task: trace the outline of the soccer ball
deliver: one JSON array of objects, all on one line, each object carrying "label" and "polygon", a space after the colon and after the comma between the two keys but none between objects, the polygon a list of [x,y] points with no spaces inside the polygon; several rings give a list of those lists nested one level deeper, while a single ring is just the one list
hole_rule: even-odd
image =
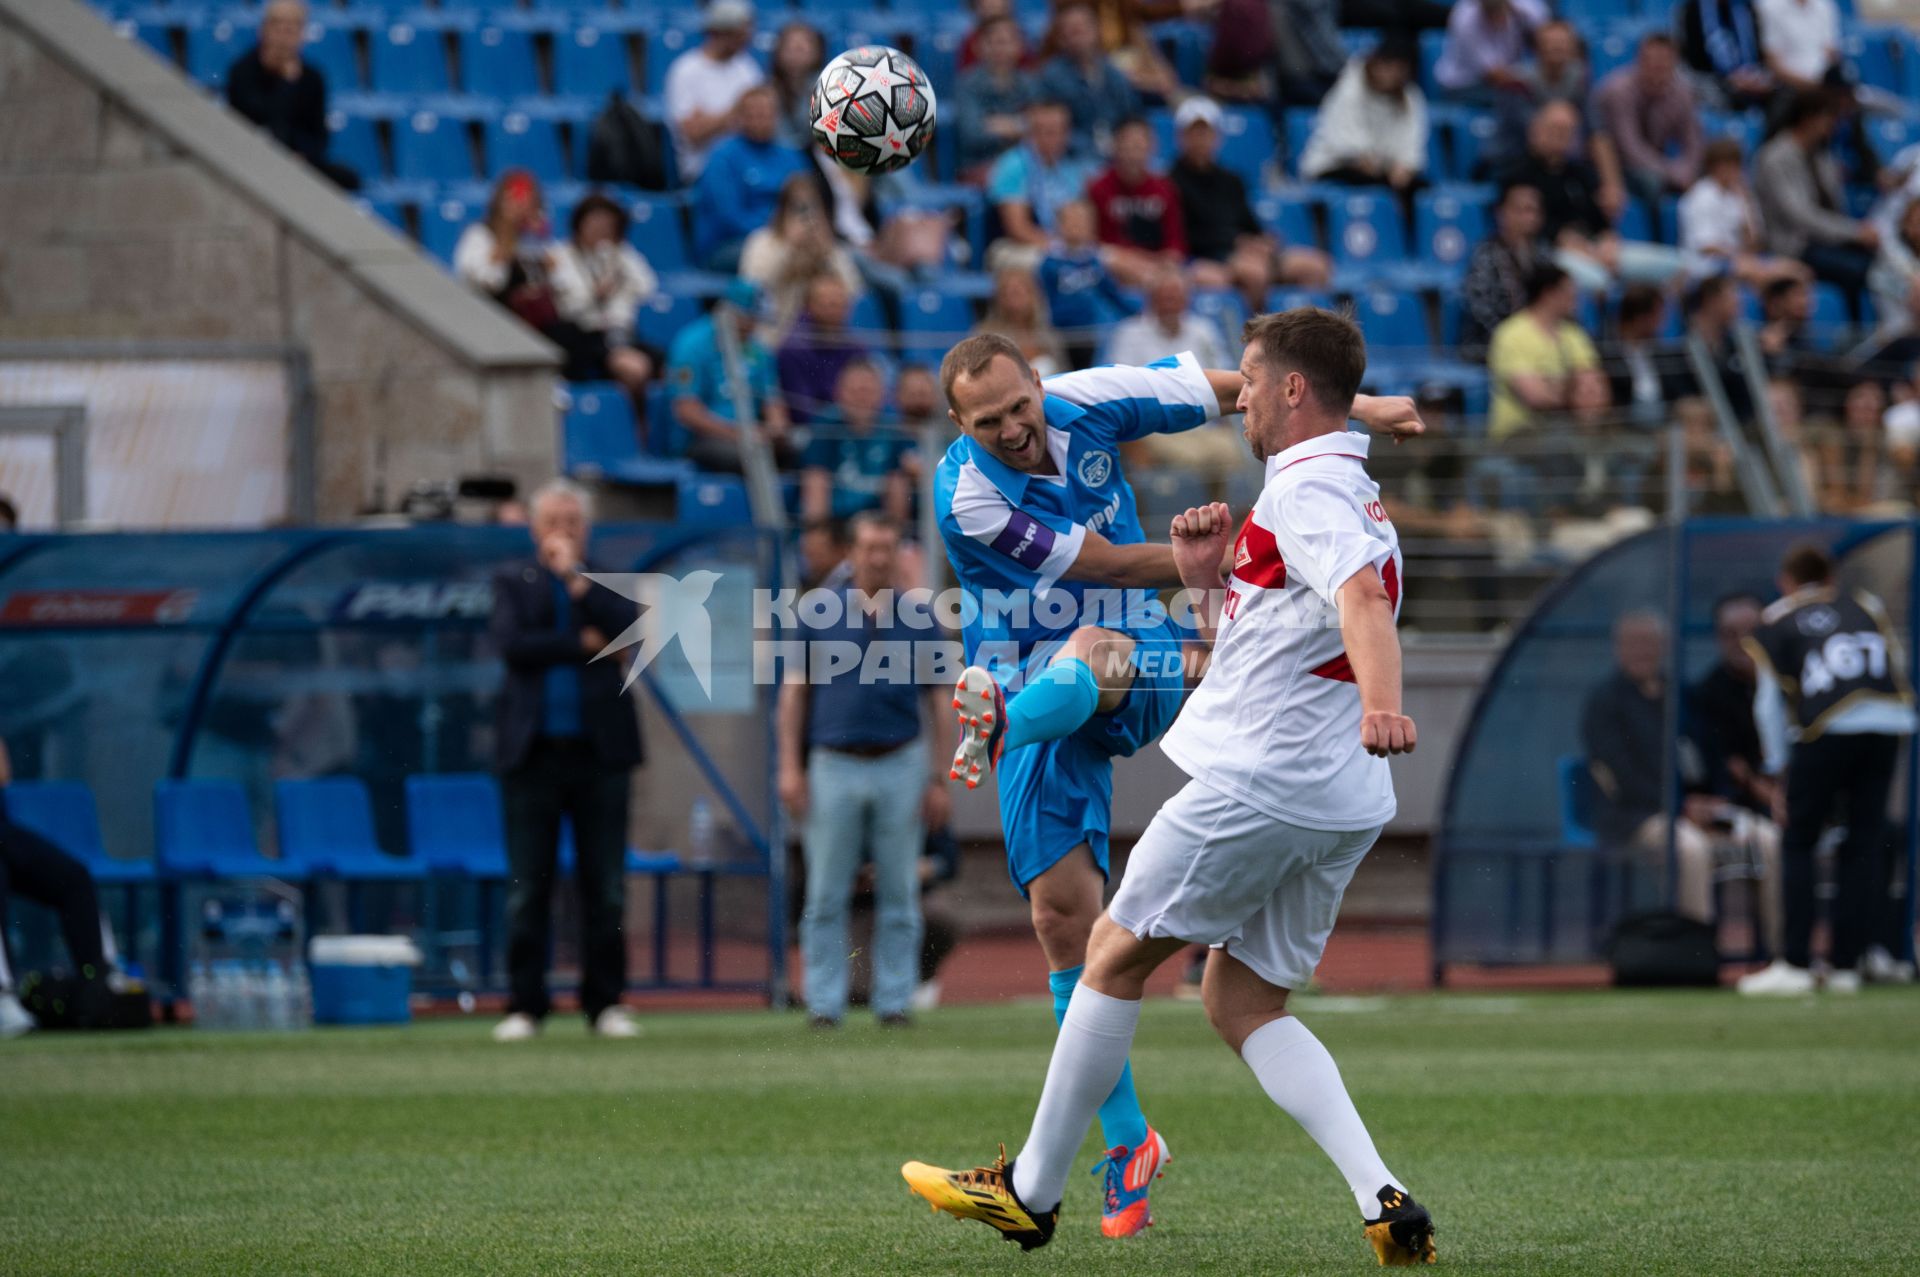
[{"label": "soccer ball", "polygon": [[906,54],[888,46],[870,45],[849,50],[832,59],[820,73],[809,101],[810,130],[818,146],[841,166],[857,173],[886,173],[905,167],[926,148],[932,137],[936,116],[935,94],[923,69]]}]

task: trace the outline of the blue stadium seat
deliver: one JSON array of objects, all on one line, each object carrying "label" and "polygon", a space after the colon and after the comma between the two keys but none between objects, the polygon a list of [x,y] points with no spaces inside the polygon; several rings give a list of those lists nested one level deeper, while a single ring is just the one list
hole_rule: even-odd
[{"label": "blue stadium seat", "polygon": [[154,790],[154,828],[156,865],[167,876],[228,880],[267,877],[299,880],[307,876],[305,867],[291,861],[266,858],[260,853],[246,793],[237,781],[212,779],[160,780]]},{"label": "blue stadium seat", "polygon": [[1608,74],[1634,60],[1643,31],[1627,27],[1616,28],[1588,41],[1591,82],[1597,86]]},{"label": "blue stadium seat", "polygon": [[1598,838],[1593,825],[1594,785],[1584,757],[1577,755],[1566,755],[1556,761],[1562,841],[1569,850],[1594,850],[1598,845]]},{"label": "blue stadium seat", "polygon": [[1314,213],[1314,201],[1309,197],[1290,195],[1260,195],[1252,201],[1255,212],[1263,227],[1290,246],[1322,247]]},{"label": "blue stadium seat", "polygon": [[1284,118],[1287,145],[1286,168],[1297,177],[1300,164],[1310,140],[1318,113],[1316,108],[1304,107],[1292,107],[1285,111]]},{"label": "blue stadium seat", "polygon": [[615,383],[582,383],[569,387],[570,402],[565,416],[563,448],[565,468],[569,474],[639,485],[673,486],[693,470],[690,462],[669,460],[647,455],[641,448],[631,401],[624,390]]},{"label": "blue stadium seat", "polygon": [[674,339],[682,329],[701,318],[702,308],[698,299],[664,286],[640,303],[635,328],[638,339],[663,349],[670,349]]},{"label": "blue stadium seat", "polygon": [[540,95],[541,91],[532,33],[526,30],[486,24],[464,36],[460,43],[463,88],[467,93],[496,98],[511,98]]},{"label": "blue stadium seat", "polygon": [[94,797],[87,784],[75,781],[20,781],[6,787],[0,794],[8,821],[36,833],[83,863],[99,883],[120,885],[150,882],[156,877],[152,860],[123,860],[110,856],[105,848]]},{"label": "blue stadium seat", "polygon": [[693,265],[679,197],[665,194],[639,194],[628,200],[629,224],[628,239],[658,273],[676,272],[688,269]]},{"label": "blue stadium seat", "polygon": [[1482,181],[1486,175],[1481,171],[1488,164],[1487,153],[1499,133],[1498,118],[1490,111],[1472,108],[1443,105],[1435,108],[1433,119],[1435,132],[1444,132],[1451,155],[1450,176],[1457,181]]},{"label": "blue stadium seat", "polygon": [[425,201],[419,207],[421,240],[422,246],[430,255],[450,265],[459,239],[466,228],[484,213],[484,205],[453,198]]},{"label": "blue stadium seat", "polygon": [[330,136],[328,157],[354,170],[365,180],[369,181],[384,177],[387,173],[374,120],[365,116],[355,115],[337,109],[329,111],[327,120]]},{"label": "blue stadium seat", "polygon": [[403,20],[371,32],[370,52],[371,88],[381,92],[416,94],[446,93],[452,89],[443,30],[436,25]]},{"label": "blue stadium seat", "polygon": [[128,15],[119,18],[113,22],[114,29],[122,38],[142,44],[163,61],[172,64],[174,59],[171,26],[150,16],[136,16]]},{"label": "blue stadium seat", "polygon": [[302,61],[319,69],[329,89],[334,92],[356,91],[365,87],[355,43],[356,30],[353,26],[323,21],[309,22],[306,44],[302,52]]},{"label": "blue stadium seat", "polygon": [[1356,320],[1366,335],[1368,346],[1382,355],[1382,362],[1406,362],[1406,356],[1425,357],[1433,344],[1423,305],[1418,297],[1381,289],[1367,289],[1356,293],[1353,299]]},{"label": "blue stadium seat", "polygon": [[1615,228],[1622,239],[1632,241],[1657,242],[1659,238],[1656,223],[1645,202],[1637,197],[1629,197],[1626,201]]},{"label": "blue stadium seat", "polygon": [[502,880],[508,877],[501,796],[495,777],[486,773],[410,775],[405,782],[409,844],[413,856],[429,873],[460,874],[477,879]]},{"label": "blue stadium seat", "polygon": [[1397,198],[1382,190],[1360,189],[1342,195],[1328,202],[1330,252],[1338,265],[1365,267],[1403,259],[1406,253],[1406,232]]},{"label": "blue stadium seat", "polygon": [[884,350],[891,346],[893,334],[882,305],[876,293],[869,291],[861,294],[854,302],[848,322],[849,329],[856,334],[862,343],[875,349]]},{"label": "blue stadium seat", "polygon": [[223,88],[229,67],[257,41],[257,21],[251,14],[228,14],[217,16],[208,21],[188,24],[185,31],[186,69],[188,75],[203,86],[215,89]]},{"label": "blue stadium seat", "polygon": [[1439,95],[1438,86],[1432,74],[1443,50],[1446,33],[1442,30],[1424,30],[1419,33],[1419,59],[1418,80],[1429,103],[1437,102]]},{"label": "blue stadium seat", "polygon": [[422,110],[396,122],[393,136],[394,168],[397,178],[439,181],[458,181],[476,177],[465,121]]},{"label": "blue stadium seat", "polygon": [[406,221],[401,203],[396,200],[355,194],[349,201],[366,216],[379,221],[402,236],[407,234]]},{"label": "blue stadium seat", "polygon": [[[523,111],[514,110],[486,121],[484,127],[486,171],[497,174],[508,168],[527,169],[545,184],[562,180],[566,175],[559,134],[552,119],[536,118]],[[556,227],[563,225],[556,212],[554,220]]]},{"label": "blue stadium seat", "polygon": [[965,297],[950,291],[934,288],[920,288],[905,293],[901,299],[901,355],[905,359],[937,362],[954,342],[971,330],[975,321],[974,309]]},{"label": "blue stadium seat", "polygon": [[1337,301],[1333,294],[1290,288],[1276,288],[1271,291],[1268,298],[1268,310],[1274,312],[1303,307],[1314,307],[1326,309],[1337,308]]},{"label": "blue stadium seat", "polygon": [[1724,137],[1734,139],[1741,144],[1743,153],[1750,155],[1756,150],[1760,143],[1763,124],[1756,113],[1738,112],[1703,112],[1701,118],[1703,133],[1710,139]]},{"label": "blue stadium seat", "polygon": [[626,38],[618,28],[583,21],[570,29],[556,33],[553,43],[554,86],[557,93],[599,99],[614,91],[625,93],[633,90]]},{"label": "blue stadium seat", "polygon": [[1880,29],[1855,27],[1849,30],[1844,29],[1841,41],[1843,60],[1860,84],[1897,94],[1905,91],[1906,79],[1897,60],[1896,41],[1889,32]]},{"label": "blue stadium seat", "polygon": [[1492,196],[1485,188],[1449,187],[1442,186],[1420,191],[1416,194],[1414,206],[1414,248],[1416,257],[1447,265],[1464,264],[1474,247],[1486,237]]},{"label": "blue stadium seat", "polygon": [[284,859],[303,867],[313,876],[359,881],[403,881],[421,878],[421,865],[410,856],[389,854],[381,848],[375,835],[369,796],[364,783],[355,777],[335,776],[308,780],[280,780],[275,784],[275,802],[281,854]]},{"label": "blue stadium seat", "polygon": [[676,521],[687,526],[749,526],[752,521],[750,504],[744,484],[740,479],[730,476],[706,474],[691,474],[681,480],[677,487]]},{"label": "blue stadium seat", "polygon": [[1819,339],[1830,340],[1850,329],[1853,323],[1844,291],[1836,284],[1825,281],[1816,281],[1813,287],[1813,309],[1808,326]]},{"label": "blue stadium seat", "polygon": [[1223,111],[1221,125],[1222,140],[1219,158],[1220,165],[1239,174],[1246,183],[1250,193],[1257,192],[1269,185],[1269,166],[1274,166],[1278,157],[1271,119],[1264,110],[1244,107],[1225,107]]},{"label": "blue stadium seat", "polygon": [[[1868,134],[1882,161],[1889,161],[1900,151],[1909,145],[1920,141],[1920,125],[1906,119],[1887,117],[1869,117],[1867,121]],[[1914,60],[1920,63],[1920,56]]]},{"label": "blue stadium seat", "polygon": [[1191,310],[1212,321],[1228,341],[1230,349],[1238,345],[1246,317],[1242,301],[1237,293],[1230,290],[1195,291],[1191,299]]},{"label": "blue stadium seat", "polygon": [[674,59],[699,43],[701,35],[697,27],[682,16],[675,15],[650,28],[647,34],[645,56],[645,92],[649,95],[659,95],[663,91],[667,70]]}]

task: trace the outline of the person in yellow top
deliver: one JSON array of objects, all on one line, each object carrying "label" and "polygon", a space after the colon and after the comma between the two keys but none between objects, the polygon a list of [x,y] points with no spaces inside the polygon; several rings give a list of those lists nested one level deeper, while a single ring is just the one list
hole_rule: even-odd
[{"label": "person in yellow top", "polygon": [[1511,441],[1514,436],[1538,430],[1550,415],[1587,420],[1606,409],[1611,395],[1591,338],[1572,318],[1578,298],[1575,283],[1565,270],[1551,263],[1542,263],[1528,279],[1526,305],[1495,328],[1486,358],[1493,391],[1488,435],[1496,442]]}]

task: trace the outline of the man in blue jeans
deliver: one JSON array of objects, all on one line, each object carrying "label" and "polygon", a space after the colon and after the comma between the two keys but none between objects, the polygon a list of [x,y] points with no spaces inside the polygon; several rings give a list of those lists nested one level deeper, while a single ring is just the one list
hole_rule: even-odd
[{"label": "man in blue jeans", "polygon": [[802,828],[808,879],[801,931],[807,1005],[814,1028],[838,1027],[849,998],[848,916],[863,853],[872,861],[875,904],[870,1005],[882,1026],[905,1027],[918,973],[922,926],[919,902],[920,857],[926,828],[943,826],[947,820],[946,755],[925,738],[941,721],[930,690],[914,683],[913,638],[928,632],[898,626],[894,607],[862,608],[862,596],[885,602],[896,585],[900,534],[897,524],[876,512],[862,512],[851,519],[851,584],[836,591],[841,605],[804,630],[808,660],[790,669],[778,700],[779,789],[782,802]]}]

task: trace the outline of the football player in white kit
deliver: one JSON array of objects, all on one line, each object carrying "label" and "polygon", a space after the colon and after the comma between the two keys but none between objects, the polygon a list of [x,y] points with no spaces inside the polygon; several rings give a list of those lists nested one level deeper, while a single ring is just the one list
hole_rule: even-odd
[{"label": "football player in white kit", "polygon": [[1015,1160],[955,1173],[910,1163],[909,1181],[945,1176],[935,1208],[987,1222],[1028,1250],[1051,1239],[1071,1162],[1128,1056],[1147,977],[1193,941],[1211,945],[1202,994],[1213,1027],[1248,1065],[1270,1098],[1302,1125],[1343,1174],[1363,1216],[1363,1233],[1383,1266],[1436,1262],[1432,1220],[1384,1165],[1325,1048],[1287,1009],[1288,993],[1312,977],[1348,881],[1396,808],[1386,757],[1415,748],[1415,724],[1401,712],[1401,661],[1395,630],[1402,575],[1398,539],[1365,468],[1369,439],[1345,428],[1365,366],[1365,340],[1350,319],[1305,307],[1255,318],[1247,326],[1239,404],[1248,441],[1268,480],[1228,555],[1231,521],[1221,504],[1192,510],[1172,521],[1176,565],[1189,589],[1218,590],[1223,560],[1231,565],[1210,667],[1161,745],[1192,779],[1158,812],[1129,857],[1120,887],[1092,933],[1084,972],[1066,1013],[1028,1139]]}]

